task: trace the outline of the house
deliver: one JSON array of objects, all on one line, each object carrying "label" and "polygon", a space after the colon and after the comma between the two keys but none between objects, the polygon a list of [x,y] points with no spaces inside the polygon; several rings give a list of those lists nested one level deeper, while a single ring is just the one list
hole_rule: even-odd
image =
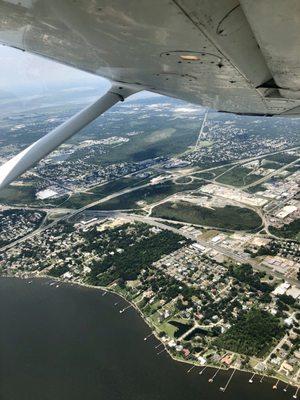
[{"label": "house", "polygon": [[184,348],[182,351],[184,355],[185,358],[188,358],[190,354],[190,351],[188,349]]},{"label": "house", "polygon": [[227,365],[227,366],[231,365],[231,364],[233,360],[234,354],[226,354],[221,360],[221,362]]}]

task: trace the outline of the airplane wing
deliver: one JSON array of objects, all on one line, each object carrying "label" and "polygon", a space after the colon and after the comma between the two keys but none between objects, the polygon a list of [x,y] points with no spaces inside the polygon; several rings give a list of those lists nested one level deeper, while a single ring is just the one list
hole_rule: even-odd
[{"label": "airplane wing", "polygon": [[0,0],[0,42],[107,78],[115,83],[134,85],[150,91],[182,99],[221,111],[243,114],[268,115],[297,115],[300,111],[300,2],[295,0],[94,0]]},{"label": "airplane wing", "polygon": [[0,0],[0,43],[42,56],[109,79],[113,83],[110,91],[95,103],[73,117],[0,167],[0,188],[5,186],[118,101],[139,90],[146,90],[181,99],[220,111],[251,115],[272,115],[294,116],[300,114],[300,0],[87,0]]}]

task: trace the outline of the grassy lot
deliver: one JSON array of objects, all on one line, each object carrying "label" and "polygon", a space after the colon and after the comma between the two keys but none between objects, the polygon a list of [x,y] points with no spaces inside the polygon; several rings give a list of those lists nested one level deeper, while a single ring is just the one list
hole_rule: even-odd
[{"label": "grassy lot", "polygon": [[212,170],[211,173],[215,174],[214,175],[214,176],[218,176],[223,173],[227,171],[230,167],[231,169],[231,165],[225,165],[227,164],[223,165],[217,168]]},{"label": "grassy lot", "polygon": [[175,327],[176,329],[174,333],[175,338],[178,338],[188,331],[188,330],[192,328],[193,324],[191,324],[185,323],[174,319],[169,321],[169,324]]},{"label": "grassy lot", "polygon": [[198,134],[197,129],[187,127],[187,129],[182,129],[171,127],[166,123],[162,129],[145,132],[144,134],[136,136],[134,139],[122,145],[112,148],[105,154],[101,156],[102,161],[110,163],[126,161],[124,162],[140,161],[161,156],[174,155],[182,152],[195,143]]},{"label": "grassy lot", "polygon": [[216,181],[222,183],[239,187],[255,182],[257,180],[262,177],[261,175],[257,175],[253,174],[249,175],[249,169],[243,167],[237,166],[236,167],[230,170],[223,175],[216,179]]},{"label": "grassy lot", "polygon": [[248,188],[247,191],[250,193],[256,193],[261,191],[265,191],[267,189],[261,184],[257,184],[259,185],[253,186]]},{"label": "grassy lot", "polygon": [[300,219],[297,219],[287,225],[284,225],[283,227],[279,229],[272,226],[271,225],[269,229],[271,233],[277,236],[285,238],[292,239],[300,241]]},{"label": "grassy lot", "polygon": [[281,168],[282,166],[282,164],[278,163],[278,162],[266,160],[266,162],[264,162],[261,166],[266,169],[276,169],[274,170]]},{"label": "grassy lot", "polygon": [[159,183],[155,185],[149,185],[148,187],[139,189],[135,191],[119,196],[108,201],[104,203],[92,207],[92,209],[103,210],[110,210],[133,209],[138,207],[137,202],[142,201],[148,204],[151,204],[159,201],[178,192],[189,190],[195,190],[201,186],[201,182],[197,180],[189,184],[176,184],[170,181],[166,182]]},{"label": "grassy lot", "polygon": [[201,173],[194,173],[193,176],[198,177],[203,179],[207,179],[209,180],[213,179],[216,175],[212,172],[201,172],[203,173],[199,172]]},{"label": "grassy lot", "polygon": [[30,204],[36,201],[35,192],[36,192],[36,188],[30,185],[26,186],[22,186],[10,185],[4,189],[0,190],[0,203],[5,204],[11,205],[14,204],[19,205],[23,205]]},{"label": "grassy lot", "polygon": [[201,140],[198,145],[200,146],[198,147],[208,147],[212,146],[212,145],[214,142],[210,140]]},{"label": "grassy lot", "polygon": [[162,322],[164,323],[161,323],[159,327],[160,327],[161,331],[163,331],[170,337],[174,337],[175,333],[177,329],[176,327],[172,325],[167,322]]},{"label": "grassy lot", "polygon": [[40,200],[36,198],[36,193],[39,189],[32,185],[28,184],[23,186],[10,185],[4,189],[0,190],[0,204],[15,205],[25,206],[28,205],[34,207],[56,207],[61,205],[64,206],[64,202],[68,199],[68,195],[61,196],[57,198],[49,198],[44,200]]},{"label": "grassy lot", "polygon": [[[190,325],[188,325],[188,321],[181,318],[172,318],[168,321],[166,320],[161,323],[158,320],[158,314],[156,320],[155,318],[155,322],[158,326],[160,330],[165,332],[169,337],[176,337],[181,336],[181,334],[185,332],[186,328]],[[151,318],[153,317],[152,315]]]},{"label": "grassy lot", "polygon": [[150,321],[162,332],[163,332],[168,335],[166,336],[173,337],[177,329],[176,327],[170,324],[166,321],[160,322],[159,319],[159,314],[156,312],[149,317]]},{"label": "grassy lot", "polygon": [[286,168],[286,171],[290,172],[291,174],[298,171],[299,169],[300,162],[298,163],[297,163],[290,167]]},{"label": "grassy lot", "polygon": [[64,207],[69,208],[79,208],[84,206],[92,202],[99,200],[112,194],[128,187],[132,187],[144,184],[148,182],[151,178],[145,178],[132,177],[128,178],[121,178],[103,185],[99,185],[92,189],[87,192],[78,193],[71,196],[63,205]]},{"label": "grassy lot", "polygon": [[256,229],[261,225],[262,221],[258,214],[251,210],[246,208],[242,208],[234,206],[226,206],[222,208],[209,209],[186,202],[181,201],[179,202],[166,202],[153,208],[152,212],[152,216],[179,221],[225,229],[240,230],[251,230]]},{"label": "grassy lot", "polygon": [[277,162],[284,164],[286,164],[290,163],[294,161],[298,158],[297,156],[286,153],[281,153],[272,155],[266,157],[267,160],[269,160]]},{"label": "grassy lot", "polygon": [[175,180],[177,184],[181,184],[180,183],[184,184],[191,183],[192,181],[192,177],[188,176],[182,176],[175,179]]}]

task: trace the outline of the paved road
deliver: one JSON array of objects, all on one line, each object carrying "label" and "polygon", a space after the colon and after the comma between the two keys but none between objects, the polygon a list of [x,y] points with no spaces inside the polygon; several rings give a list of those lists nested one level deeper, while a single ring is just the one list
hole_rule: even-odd
[{"label": "paved road", "polygon": [[[20,243],[29,239],[30,238],[39,234],[43,231],[54,226],[59,222],[67,220],[72,217],[94,206],[105,202],[110,200],[123,194],[129,193],[148,186],[150,183],[134,187],[122,189],[120,191],[93,202],[85,206],[75,210],[69,209],[61,209],[69,212],[62,217],[55,220],[49,224],[41,227],[27,235],[19,239],[8,244],[0,249],[0,251],[4,251]],[[60,208],[54,208],[50,211],[57,213],[60,212]],[[33,209],[37,211],[37,208]]]},{"label": "paved road", "polygon": [[[144,222],[166,229],[173,231],[197,242],[203,246],[212,250],[215,250],[236,261],[242,263],[249,263],[256,269],[273,275],[282,279],[282,275],[260,264],[239,254],[233,252],[218,245],[210,243],[200,239],[196,239],[193,235],[184,234],[179,230],[156,220],[151,217],[140,216],[136,215],[117,212],[119,214],[133,220],[137,220]],[[149,183],[146,184],[121,190],[94,202],[75,210],[68,210],[69,213],[60,218],[57,219],[47,225],[43,225],[36,230],[25,236],[1,248],[0,251],[4,251],[30,238],[40,234],[43,231],[50,228],[60,222],[68,219],[94,206],[105,202],[121,195],[135,191],[145,187],[149,186]],[[269,153],[256,157],[252,157],[242,160],[240,160],[227,164],[228,166],[238,164],[265,157],[267,155],[271,155],[281,153],[285,151],[298,149],[299,145],[295,148]],[[273,173],[275,174],[299,161],[299,159],[286,165]],[[289,278],[285,279],[290,283],[299,287],[300,285],[298,281]],[[219,167],[214,167],[210,168],[204,169],[194,172],[205,172],[213,170]],[[115,212],[100,212],[104,215],[106,214],[115,215]],[[57,208],[54,208],[50,211],[58,212],[61,210]],[[271,175],[270,173],[267,177],[261,179],[269,179]],[[190,175],[190,172],[182,175]],[[258,181],[251,185],[258,184]]]},{"label": "paved road", "polygon": [[300,161],[300,158],[298,158],[298,159],[288,164],[287,164],[280,168],[270,173],[256,181],[250,184],[244,186],[240,189],[247,189],[251,187],[256,186],[268,180],[275,175],[283,171],[289,167],[292,166]]},{"label": "paved road", "polygon": [[[202,239],[197,238],[193,235],[188,233],[184,233],[180,230],[174,227],[165,224],[151,217],[124,213],[117,211],[116,213],[112,212],[106,212],[101,215],[108,215],[112,216],[116,215],[121,216],[133,221],[138,221],[150,224],[151,225],[159,227],[159,228],[169,230],[173,232],[181,235],[198,243],[202,246],[211,250],[216,251],[234,260],[239,263],[246,263],[251,264],[254,269],[263,272],[265,272],[280,279],[283,279],[283,275],[274,271],[267,267],[241,254],[234,252],[219,245],[208,242]],[[300,288],[300,282],[294,279],[288,278],[284,278],[287,282]]]},{"label": "paved road", "polygon": [[[240,263],[250,263],[254,269],[270,274],[280,279],[283,278],[282,274],[278,273],[263,265],[238,253],[236,253],[219,245],[211,243],[187,233],[184,233],[180,230],[148,216],[142,216],[134,214],[130,214],[120,211],[101,211],[93,210],[93,212],[103,216],[121,216],[133,221],[138,221],[172,231],[194,241],[196,241],[202,246],[211,250],[214,250]],[[89,204],[79,209],[71,211],[70,213],[60,218],[45,226],[43,226],[29,234],[1,248],[0,251],[4,251],[39,234],[43,231],[50,228],[58,223],[58,222],[66,220],[88,209],[93,206],[101,203],[123,194],[131,192],[140,188],[148,186],[148,183],[134,188],[126,189]],[[294,279],[288,278],[284,278],[287,282],[300,288],[300,282]]]}]

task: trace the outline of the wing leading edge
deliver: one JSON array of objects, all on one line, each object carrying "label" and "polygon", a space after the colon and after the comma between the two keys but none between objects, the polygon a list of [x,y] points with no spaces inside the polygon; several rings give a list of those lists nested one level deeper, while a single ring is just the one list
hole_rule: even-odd
[{"label": "wing leading edge", "polygon": [[297,0],[286,2],[279,0],[239,0],[130,0],[50,0],[0,0],[0,42],[107,78],[113,82],[138,86],[143,89],[182,99],[221,111],[243,114],[274,115],[297,115],[300,111],[300,62],[299,51],[292,50],[300,47],[300,29],[299,25],[300,9]]}]

